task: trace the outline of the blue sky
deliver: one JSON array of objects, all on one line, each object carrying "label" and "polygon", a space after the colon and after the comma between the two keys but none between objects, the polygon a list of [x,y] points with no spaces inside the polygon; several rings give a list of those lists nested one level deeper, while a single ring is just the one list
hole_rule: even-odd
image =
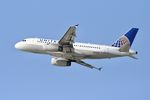
[{"label": "blue sky", "polygon": [[[150,20],[149,22],[150,15],[149,11],[150,7],[150,0],[88,0],[90,1],[84,0],[36,0],[0,0],[0,33],[1,35],[0,40],[1,44],[0,61],[1,59],[0,68],[0,99],[3,100],[68,100],[92,100],[141,100],[150,100],[150,82],[149,53],[150,49],[149,44],[150,30],[149,32]],[[109,59],[99,60],[85,60],[88,62],[96,66],[103,66],[103,70],[100,72],[96,70],[92,70],[73,63],[70,68],[62,68],[56,67],[50,64],[51,57],[48,55],[40,55],[22,52],[19,51],[14,48],[15,43],[27,37],[40,37],[54,39],[60,39],[70,25],[74,25],[76,24],[80,24],[77,30],[77,36],[76,41],[81,42],[88,42],[100,44],[112,44],[118,37],[126,32],[133,27],[137,27],[140,29],[134,42],[132,48],[140,53],[136,56],[140,59],[136,60],[127,57],[108,60]]]}]

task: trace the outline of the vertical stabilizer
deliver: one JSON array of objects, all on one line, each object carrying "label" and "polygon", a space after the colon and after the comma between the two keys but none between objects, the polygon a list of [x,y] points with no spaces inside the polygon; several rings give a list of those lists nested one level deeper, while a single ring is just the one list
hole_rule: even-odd
[{"label": "vertical stabilizer", "polygon": [[138,31],[138,28],[133,28],[124,35],[119,38],[112,46],[117,47],[121,48],[120,49],[120,51],[124,52],[128,52],[131,46]]}]

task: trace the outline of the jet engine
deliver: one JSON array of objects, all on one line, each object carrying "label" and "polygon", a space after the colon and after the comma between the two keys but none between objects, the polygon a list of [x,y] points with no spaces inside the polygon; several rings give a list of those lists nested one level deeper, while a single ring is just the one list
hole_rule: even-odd
[{"label": "jet engine", "polygon": [[68,67],[71,66],[71,61],[65,60],[67,59],[59,58],[52,58],[51,60],[51,64],[58,66]]}]

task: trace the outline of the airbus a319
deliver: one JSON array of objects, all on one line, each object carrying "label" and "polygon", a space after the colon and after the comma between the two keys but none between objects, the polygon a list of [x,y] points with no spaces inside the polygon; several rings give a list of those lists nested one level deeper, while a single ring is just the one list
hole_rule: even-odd
[{"label": "airbus a319", "polygon": [[27,38],[15,44],[15,48],[19,50],[34,53],[52,55],[51,64],[63,67],[67,67],[71,66],[72,61],[73,62],[84,66],[92,69],[92,68],[100,70],[102,69],[101,67],[99,68],[87,63],[82,60],[87,59],[99,59],[112,58],[130,56],[128,57],[136,58],[134,55],[138,54],[136,53],[138,52],[130,49],[134,40],[135,37],[138,31],[138,28],[133,28],[123,35],[115,42],[111,45],[101,45],[86,43],[75,42],[76,33],[76,29],[78,25],[74,25],[76,26],[70,26],[66,33],[64,35],[60,40],[47,39],[39,38]]}]

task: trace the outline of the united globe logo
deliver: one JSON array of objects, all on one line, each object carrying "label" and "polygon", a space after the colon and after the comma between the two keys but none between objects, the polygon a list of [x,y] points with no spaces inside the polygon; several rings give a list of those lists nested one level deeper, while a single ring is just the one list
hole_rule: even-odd
[{"label": "united globe logo", "polygon": [[127,37],[123,36],[118,40],[115,42],[117,43],[115,43],[111,46],[120,47],[128,43],[129,43]]}]

